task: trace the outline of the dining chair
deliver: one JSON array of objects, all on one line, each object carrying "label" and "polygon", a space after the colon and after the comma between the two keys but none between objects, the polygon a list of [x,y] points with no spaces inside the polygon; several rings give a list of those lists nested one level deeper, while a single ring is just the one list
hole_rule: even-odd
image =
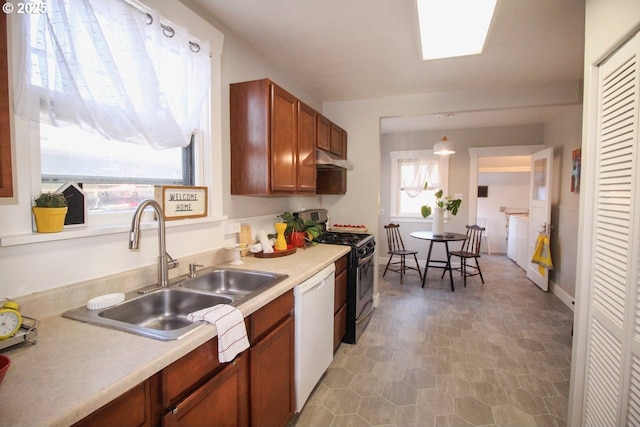
[{"label": "dining chair", "polygon": [[[422,282],[422,273],[419,266],[417,258],[417,251],[411,250],[407,250],[404,245],[399,229],[399,225],[391,223],[384,226],[387,233],[387,239],[389,259],[385,268],[383,275],[383,278],[388,270],[399,273],[400,275],[400,283],[403,283],[403,277],[406,273],[407,270],[414,270],[418,272]],[[407,266],[405,257],[413,255],[416,266],[417,267]],[[399,261],[391,262],[394,256],[400,257]],[[390,266],[398,265],[397,269]]]},{"label": "dining chair", "polygon": [[[464,285],[466,288],[466,278],[472,276],[479,275],[484,285],[484,281],[478,261],[480,257],[480,249],[482,241],[482,236],[485,228],[478,225],[466,225],[467,232],[466,233],[467,237],[459,251],[449,251],[448,264],[452,270],[460,271],[464,281]],[[455,256],[460,258],[460,267],[453,268],[451,262],[451,258]],[[475,263],[475,266],[466,264],[469,259],[474,259]]]}]

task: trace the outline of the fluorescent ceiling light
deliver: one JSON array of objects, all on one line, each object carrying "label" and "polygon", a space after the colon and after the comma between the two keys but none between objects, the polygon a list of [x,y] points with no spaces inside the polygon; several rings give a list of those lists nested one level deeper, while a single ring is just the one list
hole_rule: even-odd
[{"label": "fluorescent ceiling light", "polygon": [[422,51],[424,60],[470,55],[482,53],[486,38],[495,8],[497,0],[416,0],[418,13]]}]

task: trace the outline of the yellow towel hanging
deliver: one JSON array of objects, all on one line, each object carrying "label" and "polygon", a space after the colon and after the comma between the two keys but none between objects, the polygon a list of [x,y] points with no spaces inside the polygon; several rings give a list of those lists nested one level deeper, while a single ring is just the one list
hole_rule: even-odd
[{"label": "yellow towel hanging", "polygon": [[531,262],[538,264],[539,274],[544,275],[544,269],[550,270],[553,269],[553,265],[551,257],[550,246],[550,239],[548,235],[540,233],[537,239],[536,243],[536,247],[533,254]]}]

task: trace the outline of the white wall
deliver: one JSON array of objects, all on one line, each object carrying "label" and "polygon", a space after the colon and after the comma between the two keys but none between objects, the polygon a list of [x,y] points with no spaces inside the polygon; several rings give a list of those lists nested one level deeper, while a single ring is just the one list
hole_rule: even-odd
[{"label": "white wall", "polygon": [[580,193],[571,192],[572,151],[581,147],[582,107],[577,106],[568,109],[560,116],[546,124],[544,130],[545,145],[554,148],[554,163],[551,222],[552,226],[551,235],[551,251],[554,267],[550,272],[549,277],[553,292],[562,298],[575,299],[575,292],[578,238],[578,225],[580,213],[579,206]]},{"label": "white wall", "polygon": [[321,111],[322,105],[305,87],[303,78],[299,76],[293,76],[280,68],[271,64],[270,60],[250,46],[239,36],[232,32],[225,24],[201,9],[190,0],[181,1],[225,34],[225,43],[222,55],[221,85],[222,93],[222,157],[224,200],[223,198],[224,213],[231,218],[240,218],[250,216],[284,212],[286,210],[293,211],[305,208],[320,207],[322,198],[318,196],[278,197],[231,196],[230,191],[230,139],[229,84],[239,82],[268,78],[273,81],[316,110]]}]

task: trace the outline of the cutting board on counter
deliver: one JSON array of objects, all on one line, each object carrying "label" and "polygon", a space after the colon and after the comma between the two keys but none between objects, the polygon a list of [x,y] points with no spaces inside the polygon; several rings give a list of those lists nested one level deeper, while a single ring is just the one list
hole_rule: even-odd
[{"label": "cutting board on counter", "polygon": [[293,247],[285,250],[275,250],[274,252],[270,253],[259,252],[254,254],[255,257],[260,258],[274,258],[286,256],[290,255],[296,252],[297,248]]}]

